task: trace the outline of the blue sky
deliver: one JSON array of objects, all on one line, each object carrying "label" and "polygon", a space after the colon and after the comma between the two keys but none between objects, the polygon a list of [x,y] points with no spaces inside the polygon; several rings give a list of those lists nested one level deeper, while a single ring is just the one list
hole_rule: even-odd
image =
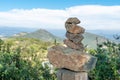
[{"label": "blue sky", "polygon": [[17,8],[21,9],[25,9],[40,8],[55,9],[64,9],[72,6],[83,5],[104,5],[109,6],[116,5],[120,5],[120,0],[0,0],[0,10],[3,11],[12,9]]},{"label": "blue sky", "polygon": [[82,23],[79,25],[82,26],[89,30],[92,29],[115,29],[120,30],[119,24],[120,18],[120,0],[0,0],[0,27],[2,26],[13,27],[17,27],[40,28],[49,29],[47,28],[54,29],[64,29],[64,23],[68,17],[76,17],[80,19]]}]

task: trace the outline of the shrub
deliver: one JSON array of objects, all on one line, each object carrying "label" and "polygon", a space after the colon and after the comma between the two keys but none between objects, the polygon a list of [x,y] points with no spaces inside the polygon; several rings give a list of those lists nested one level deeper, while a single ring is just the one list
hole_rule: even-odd
[{"label": "shrub", "polygon": [[89,76],[91,79],[92,80],[120,80],[120,72],[119,74],[120,66],[120,48],[119,44],[116,44],[112,42],[108,41],[101,44],[98,44],[97,49],[95,50],[89,50],[89,54],[90,53],[98,58],[97,63],[95,69],[89,72]]},{"label": "shrub", "polygon": [[[17,44],[17,46],[12,42],[11,41],[11,40],[6,41],[2,41],[1,39],[0,44],[1,47],[0,52],[0,80],[56,80],[56,78],[55,73],[51,74],[50,72],[50,68],[46,65],[44,68],[41,63],[42,63],[41,56],[43,55],[37,56],[36,55],[39,50],[37,46],[41,44],[43,44],[40,46],[44,45],[45,50],[49,44],[47,43],[41,42],[43,43],[39,43],[39,41],[32,39],[33,42],[28,44],[26,44],[30,41],[29,40],[28,38],[27,42],[25,38],[22,42],[26,42],[27,43],[22,46],[21,45],[22,43]],[[23,46],[25,46],[24,48],[23,50]],[[42,49],[44,50],[43,47]],[[22,40],[21,38],[20,40]],[[33,43],[33,47],[32,45]],[[13,48],[14,46],[14,50]],[[10,43],[12,44],[9,44]]]}]

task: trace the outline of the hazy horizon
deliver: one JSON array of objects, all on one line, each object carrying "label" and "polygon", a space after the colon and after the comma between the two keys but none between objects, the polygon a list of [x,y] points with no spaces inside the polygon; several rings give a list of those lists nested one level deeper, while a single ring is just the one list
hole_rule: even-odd
[{"label": "hazy horizon", "polygon": [[[13,34],[18,34],[22,32],[28,32],[28,33],[37,31],[38,30],[42,28],[36,29],[38,28],[34,29],[36,28],[31,29],[33,28],[20,28],[8,27],[10,28],[6,27],[8,28],[4,27],[0,27],[0,37],[11,36],[15,35]],[[120,35],[119,30],[86,30],[85,32],[93,33],[94,34],[105,37],[110,39],[114,39],[113,36],[114,35],[118,34],[119,35]],[[66,29],[46,29],[46,30],[56,36],[63,38],[64,37],[65,38]]]}]

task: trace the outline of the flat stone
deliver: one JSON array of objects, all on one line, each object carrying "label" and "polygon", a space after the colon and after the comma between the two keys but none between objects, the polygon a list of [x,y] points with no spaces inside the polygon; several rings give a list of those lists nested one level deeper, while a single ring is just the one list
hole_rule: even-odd
[{"label": "flat stone", "polygon": [[79,43],[77,44],[68,39],[65,39],[64,41],[64,45],[65,44],[69,47],[73,49],[79,50],[82,51],[84,50],[84,47],[82,43]]},{"label": "flat stone", "polygon": [[67,31],[74,34],[83,33],[85,32],[85,29],[82,27],[72,23],[73,24],[65,24],[65,27]]},{"label": "flat stone", "polygon": [[79,43],[77,44],[81,43],[81,42],[84,38],[82,34],[74,34],[67,32],[66,33],[66,37],[70,40],[75,43]]},{"label": "flat stone", "polygon": [[97,58],[93,56],[91,56],[91,55],[84,52],[79,51],[74,49],[68,48],[70,47],[58,46],[54,46],[50,48],[49,47],[48,54],[49,55],[47,55],[50,62],[54,67],[59,68],[64,68],[74,71],[88,71],[94,68],[96,63]]},{"label": "flat stone", "polygon": [[57,72],[57,76],[58,80],[88,80],[88,73],[86,72],[77,72],[65,69],[59,69]]}]

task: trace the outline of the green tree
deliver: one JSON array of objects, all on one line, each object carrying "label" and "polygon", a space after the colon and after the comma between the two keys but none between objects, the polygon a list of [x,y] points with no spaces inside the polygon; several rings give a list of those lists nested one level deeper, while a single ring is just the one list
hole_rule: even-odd
[{"label": "green tree", "polygon": [[119,66],[120,62],[120,54],[119,54],[120,52],[118,44],[112,43],[114,42],[106,41],[108,42],[104,42],[103,44],[98,44],[97,49],[93,51],[94,50],[90,50],[89,53],[90,53],[98,58],[97,63],[95,69],[89,72],[89,77],[93,80],[120,80],[120,73],[118,72],[120,69],[120,64]]}]

